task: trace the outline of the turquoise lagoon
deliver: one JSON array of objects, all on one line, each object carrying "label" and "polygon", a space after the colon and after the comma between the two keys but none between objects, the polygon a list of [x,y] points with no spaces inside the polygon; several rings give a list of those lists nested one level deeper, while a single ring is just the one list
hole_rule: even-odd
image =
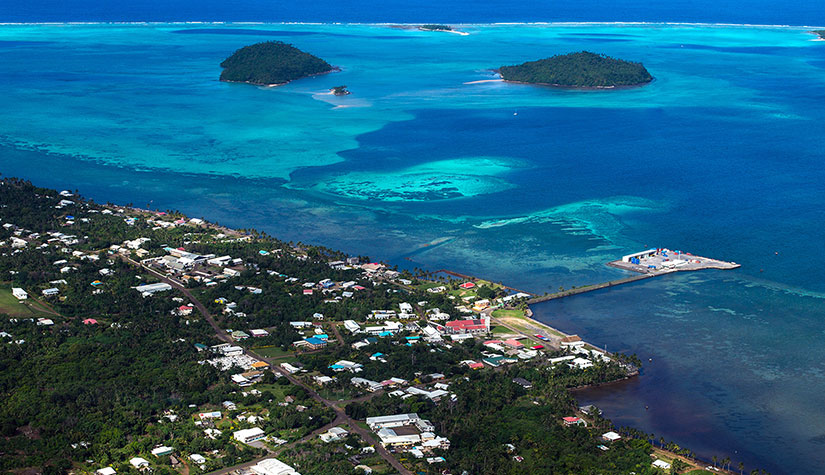
[{"label": "turquoise lagoon", "polygon": [[[603,264],[629,251],[659,245],[738,262],[741,270],[672,276],[536,306],[538,318],[613,350],[636,352],[649,361],[640,379],[610,389],[580,393],[580,399],[600,405],[619,425],[630,424],[689,447],[707,459],[716,455],[779,473],[816,473],[825,462],[825,407],[820,403],[825,384],[825,261],[819,248],[825,240],[825,46],[803,28],[672,24],[575,24],[465,25],[466,36],[379,25],[283,24],[63,24],[0,26],[1,83],[0,171],[52,187],[76,189],[98,200],[178,210],[238,227],[256,227],[287,239],[324,244],[409,267],[444,268],[481,275],[538,293],[621,276]],[[498,82],[494,67],[582,49],[642,62],[657,79],[645,87],[603,91],[562,90]],[[339,66],[342,71],[271,88],[219,83],[219,62],[240,46],[270,39],[290,42]],[[327,90],[345,83],[353,95],[335,98]]]}]

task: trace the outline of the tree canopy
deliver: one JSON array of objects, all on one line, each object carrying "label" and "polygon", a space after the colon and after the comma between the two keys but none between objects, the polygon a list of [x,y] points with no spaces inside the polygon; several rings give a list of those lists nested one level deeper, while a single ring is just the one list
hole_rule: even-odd
[{"label": "tree canopy", "polygon": [[298,79],[332,71],[333,67],[322,59],[301,50],[289,44],[277,41],[270,41],[246,46],[238,50],[220,64],[223,70],[220,76],[220,81],[241,82],[262,85],[283,84]]},{"label": "tree canopy", "polygon": [[584,51],[562,55],[558,55],[535,61],[526,62],[519,65],[500,67],[499,72],[504,80],[529,83],[571,87],[603,87],[640,85],[650,82],[653,78],[643,65],[639,63],[626,61],[595,53]]}]

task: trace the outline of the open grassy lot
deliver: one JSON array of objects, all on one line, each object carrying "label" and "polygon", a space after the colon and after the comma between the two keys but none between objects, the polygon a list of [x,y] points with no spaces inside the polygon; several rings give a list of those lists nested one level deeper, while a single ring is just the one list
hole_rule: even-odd
[{"label": "open grassy lot", "polygon": [[271,346],[269,347],[253,347],[252,351],[264,358],[273,358],[289,356],[295,354],[292,352],[283,350],[279,347],[275,346]]},{"label": "open grassy lot", "polygon": [[30,297],[28,300],[21,302],[12,294],[10,286],[0,286],[0,313],[4,313],[14,317],[25,317],[23,318],[54,316],[54,314],[49,312]]}]

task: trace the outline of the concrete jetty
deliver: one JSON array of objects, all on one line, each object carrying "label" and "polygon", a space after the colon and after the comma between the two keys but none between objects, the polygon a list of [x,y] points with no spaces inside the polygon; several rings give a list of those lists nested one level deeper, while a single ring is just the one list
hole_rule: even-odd
[{"label": "concrete jetty", "polygon": [[664,248],[657,248],[623,256],[622,259],[610,262],[607,265],[621,269],[654,276],[675,272],[686,271],[694,271],[708,269],[730,270],[741,266],[737,263],[718,260],[694,255],[680,251],[674,251]]},{"label": "concrete jetty", "polygon": [[671,250],[664,248],[656,248],[624,256],[619,260],[608,262],[609,266],[637,273],[636,275],[601,283],[583,286],[538,297],[528,300],[529,305],[601,289],[617,286],[670,273],[711,269],[728,270],[740,267],[737,263],[723,261]]}]

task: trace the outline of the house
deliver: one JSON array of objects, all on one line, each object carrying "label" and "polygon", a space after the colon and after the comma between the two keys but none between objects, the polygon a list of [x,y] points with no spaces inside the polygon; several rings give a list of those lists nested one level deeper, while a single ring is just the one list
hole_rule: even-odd
[{"label": "house", "polygon": [[59,289],[55,288],[53,288],[43,289],[42,294],[43,296],[48,297],[56,295],[59,293]]},{"label": "house", "polygon": [[178,315],[183,316],[187,316],[193,313],[193,307],[188,305],[182,305],[177,308]]},{"label": "house", "polygon": [[591,361],[584,358],[577,357],[568,363],[568,366],[575,369],[586,369],[592,367],[593,363]]},{"label": "house", "polygon": [[564,425],[566,426],[583,425],[586,427],[586,421],[574,416],[567,416],[569,417],[564,417],[562,420]]},{"label": "house", "polygon": [[110,467],[106,467],[104,468],[98,469],[96,472],[97,475],[114,475],[116,474],[116,470],[114,468]]},{"label": "house", "polygon": [[206,463],[206,458],[199,454],[191,454],[189,457],[192,462],[197,463],[195,464],[201,465]]},{"label": "house", "polygon": [[343,322],[346,330],[350,331],[352,333],[356,333],[361,331],[360,325],[354,321],[352,320],[346,320]]},{"label": "house", "polygon": [[85,325],[93,325],[98,324],[97,320],[96,320],[92,318],[88,318],[86,319],[85,319],[81,322]]},{"label": "house", "polygon": [[39,326],[49,326],[54,325],[54,321],[52,319],[44,318],[38,318],[37,323],[35,323]]},{"label": "house", "polygon": [[358,387],[361,387],[365,389],[370,392],[374,392],[384,388],[380,383],[362,378],[358,377],[355,377],[350,380],[350,383]]},{"label": "house", "polygon": [[303,340],[308,348],[311,350],[316,350],[321,349],[327,346],[327,341],[323,339],[315,337],[310,337]]},{"label": "house", "polygon": [[211,411],[213,412],[199,413],[199,417],[201,420],[208,419],[220,419],[221,417],[221,412],[219,411]]},{"label": "house", "polygon": [[609,442],[613,442],[621,439],[621,436],[615,432],[611,431],[606,433],[605,433],[601,436],[604,441]]},{"label": "house", "polygon": [[333,427],[325,433],[319,435],[319,436],[323,442],[328,443],[334,441],[342,440],[344,438],[348,435],[348,431],[340,427]]},{"label": "house", "polygon": [[174,452],[174,448],[165,446],[161,446],[155,448],[151,450],[151,453],[157,457],[165,456],[166,455],[170,455]]},{"label": "house", "polygon": [[503,344],[511,348],[516,349],[521,349],[525,346],[517,340],[512,338],[504,341],[503,340]]},{"label": "house", "polygon": [[242,340],[249,338],[249,334],[240,330],[236,330],[231,333],[232,338],[237,341]]},{"label": "house", "polygon": [[322,386],[331,382],[335,381],[335,378],[323,375],[319,375],[314,377],[316,383]]},{"label": "house", "polygon": [[562,338],[560,345],[563,348],[572,348],[582,346],[586,343],[577,335],[572,335]]},{"label": "house", "polygon": [[249,468],[256,475],[301,475],[290,466],[274,458],[270,458],[261,461]]},{"label": "house", "polygon": [[24,300],[28,298],[28,294],[27,293],[24,289],[20,288],[12,288],[12,292],[13,296],[17,298],[19,300]]},{"label": "house", "polygon": [[283,362],[280,366],[289,373],[292,374],[296,373],[301,370],[302,367],[303,366],[296,362],[294,363]]},{"label": "house", "polygon": [[587,406],[583,406],[579,407],[579,411],[586,415],[590,415],[595,414],[601,415],[602,411],[595,406],[593,405],[585,405]]},{"label": "house", "polygon": [[671,466],[671,464],[664,461],[660,459],[657,459],[651,464],[655,467],[665,470],[670,470]]},{"label": "house", "polygon": [[149,461],[140,457],[135,457],[131,459],[130,459],[129,463],[134,467],[138,469],[149,468]]},{"label": "house", "polygon": [[238,441],[247,444],[260,440],[264,439],[266,437],[265,432],[261,429],[257,427],[252,428],[239,430],[233,433],[233,438]]},{"label": "house", "polygon": [[515,377],[512,381],[525,389],[531,389],[532,387],[532,383],[523,378],[519,377]]},{"label": "house", "polygon": [[268,336],[269,334],[266,330],[262,329],[251,329],[250,332],[251,336],[256,338]]}]

